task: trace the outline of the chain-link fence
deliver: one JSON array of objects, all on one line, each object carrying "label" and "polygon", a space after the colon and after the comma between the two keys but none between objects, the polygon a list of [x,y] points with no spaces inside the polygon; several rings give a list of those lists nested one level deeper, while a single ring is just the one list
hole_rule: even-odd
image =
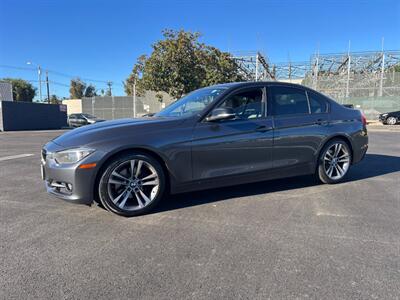
[{"label": "chain-link fence", "polygon": [[369,119],[376,119],[379,113],[400,110],[400,50],[384,50],[380,51],[352,52],[327,54],[317,54],[311,57],[310,61],[273,63],[266,56],[259,52],[233,56],[246,80],[274,81],[274,80],[300,83],[310,87],[330,96],[341,103],[352,104],[357,108],[362,109]]},{"label": "chain-link fence", "polygon": [[[99,96],[82,99],[82,112],[94,115],[99,118],[109,120],[113,119],[126,118],[139,117],[144,115],[158,112],[164,107],[168,105],[175,100],[166,93],[159,93],[148,91],[142,96]],[[162,95],[162,101],[157,98],[156,94]]]},{"label": "chain-link fence", "polygon": [[380,113],[400,110],[400,72],[395,72],[395,68],[391,70],[383,73],[383,77],[380,73],[367,73],[355,74],[350,73],[348,77],[338,74],[320,75],[317,82],[310,77],[305,79],[302,83],[330,96],[340,103],[345,104],[353,104],[355,108],[361,109],[366,115],[368,119],[377,119]]}]

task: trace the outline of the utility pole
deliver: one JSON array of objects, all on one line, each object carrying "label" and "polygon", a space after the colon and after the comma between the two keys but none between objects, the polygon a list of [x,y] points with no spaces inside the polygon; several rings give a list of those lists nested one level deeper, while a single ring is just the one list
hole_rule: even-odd
[{"label": "utility pole", "polygon": [[49,85],[48,72],[46,69],[46,78],[47,94],[47,101],[49,105],[50,103],[50,98]]},{"label": "utility pole", "polygon": [[42,87],[41,78],[41,68],[42,67],[38,66],[38,71],[39,87],[39,99],[41,103],[42,99],[42,94],[41,85]]},{"label": "utility pole", "polygon": [[319,41],[317,45],[316,60],[314,68],[314,80],[313,87],[316,91],[318,87],[318,81],[319,65]]},{"label": "utility pole", "polygon": [[30,61],[26,62],[26,64],[30,65],[37,66],[38,70],[38,75],[39,91],[39,100],[41,103],[42,99],[42,95],[41,84],[42,86],[41,81],[41,66],[34,63]]},{"label": "utility pole", "polygon": [[255,81],[258,81],[258,70],[259,58],[259,54],[257,51],[256,57],[255,72]]}]

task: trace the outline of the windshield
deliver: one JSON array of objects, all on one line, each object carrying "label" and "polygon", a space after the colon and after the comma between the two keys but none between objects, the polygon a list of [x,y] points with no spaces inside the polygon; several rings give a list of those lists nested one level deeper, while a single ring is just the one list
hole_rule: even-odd
[{"label": "windshield", "polygon": [[209,88],[197,90],[190,93],[189,94],[173,103],[158,113],[157,112],[156,116],[167,117],[187,117],[195,114],[200,112],[218,96],[228,88],[222,87],[217,88]]},{"label": "windshield", "polygon": [[89,114],[83,114],[81,115],[89,119],[96,119],[98,118],[94,116]]}]

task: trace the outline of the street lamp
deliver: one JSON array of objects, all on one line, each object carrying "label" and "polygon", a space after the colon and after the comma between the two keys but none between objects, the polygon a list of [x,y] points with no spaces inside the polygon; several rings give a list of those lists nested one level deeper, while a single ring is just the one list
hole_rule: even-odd
[{"label": "street lamp", "polygon": [[29,61],[25,64],[36,66],[38,69],[38,73],[39,89],[39,98],[40,102],[42,101],[42,97],[41,84],[41,66],[34,63],[30,61]]}]

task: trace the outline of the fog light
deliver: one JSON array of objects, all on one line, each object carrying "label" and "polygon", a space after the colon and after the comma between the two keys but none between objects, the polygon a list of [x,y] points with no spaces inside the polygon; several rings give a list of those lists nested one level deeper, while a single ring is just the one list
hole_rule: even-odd
[{"label": "fog light", "polygon": [[66,187],[67,191],[71,192],[72,190],[72,184],[68,183],[67,182]]},{"label": "fog light", "polygon": [[62,193],[71,194],[72,192],[73,187],[72,184],[64,182],[56,181],[51,181],[50,184],[50,186],[58,191],[58,192]]}]

